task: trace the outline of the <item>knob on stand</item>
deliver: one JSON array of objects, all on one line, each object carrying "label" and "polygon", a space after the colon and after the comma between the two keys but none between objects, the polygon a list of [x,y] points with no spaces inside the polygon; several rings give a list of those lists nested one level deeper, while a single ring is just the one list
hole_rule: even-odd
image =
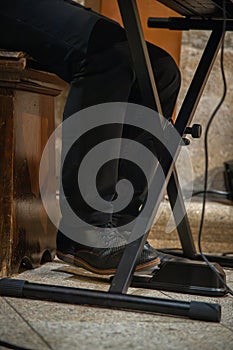
[{"label": "knob on stand", "polygon": [[190,127],[187,127],[185,130],[185,134],[189,134],[194,138],[200,138],[202,133],[202,126],[199,124],[194,124]]}]

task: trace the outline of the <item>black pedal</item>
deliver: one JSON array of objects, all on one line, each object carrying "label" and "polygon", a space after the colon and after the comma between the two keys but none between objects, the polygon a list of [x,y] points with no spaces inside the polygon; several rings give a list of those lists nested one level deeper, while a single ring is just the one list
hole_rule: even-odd
[{"label": "black pedal", "polygon": [[229,192],[228,197],[229,200],[233,201],[233,159],[232,161],[226,162],[224,163],[225,169],[225,181],[227,192]]},{"label": "black pedal", "polygon": [[[226,288],[214,272],[210,268],[210,267],[203,262],[195,261],[187,259],[183,259],[172,257],[162,263],[159,270],[155,270],[154,276],[134,276],[130,287],[144,288],[176,292],[212,296],[224,296],[227,292]],[[224,281],[226,280],[224,270],[217,264],[213,264]]]}]

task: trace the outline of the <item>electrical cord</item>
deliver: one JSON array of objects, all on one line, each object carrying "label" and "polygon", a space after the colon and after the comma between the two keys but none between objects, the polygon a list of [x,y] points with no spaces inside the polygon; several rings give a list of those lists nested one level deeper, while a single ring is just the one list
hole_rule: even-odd
[{"label": "electrical cord", "polygon": [[[225,74],[224,67],[224,38],[223,38],[221,46],[220,58],[220,62],[221,72],[223,84],[223,91],[222,96],[218,104],[210,117],[208,122],[206,128],[204,136],[205,161],[204,181],[203,198],[201,217],[198,235],[198,247],[200,254],[202,258],[223,284],[229,294],[233,296],[233,291],[225,282],[216,269],[214,265],[210,263],[206,256],[203,253],[201,243],[204,222],[205,212],[206,200],[208,180],[209,157],[208,150],[208,135],[210,127],[218,111],[222,105],[225,99],[227,91],[227,87]],[[222,32],[224,36],[226,27],[226,2],[227,1],[223,0],[223,23]]]},{"label": "electrical cord", "polygon": [[[231,193],[227,191],[218,190],[214,189],[210,190],[205,190],[207,191],[201,190],[195,191],[190,195],[184,195],[185,200],[186,199],[190,199],[190,198],[204,194],[204,191],[208,196],[208,194],[213,195],[221,196],[222,197],[226,197],[224,198],[228,199],[228,197]],[[167,201],[169,201],[169,199],[168,195],[165,195],[164,198]]]},{"label": "electrical cord", "polygon": [[225,197],[229,195],[230,193],[231,192],[216,190],[208,190],[206,191],[201,190],[193,192],[192,197],[197,196],[201,194],[205,194],[203,193],[217,195],[221,196],[225,196]]},{"label": "electrical cord", "polygon": [[0,339],[0,346],[8,349],[19,350],[32,350],[28,348],[21,347],[17,345],[12,344],[8,342],[2,341]]},{"label": "electrical cord", "polygon": [[[207,194],[205,195],[210,195],[210,198],[213,200],[222,202],[224,199],[224,203],[228,203],[229,201],[229,205],[232,201],[229,198],[230,192],[219,190],[214,189],[212,190],[208,190],[206,191],[202,190],[194,191],[192,194],[188,195],[183,195],[185,200],[187,200],[193,198],[193,197],[202,195],[205,193]],[[169,199],[167,195],[165,195],[164,199],[167,201],[169,201]]]}]

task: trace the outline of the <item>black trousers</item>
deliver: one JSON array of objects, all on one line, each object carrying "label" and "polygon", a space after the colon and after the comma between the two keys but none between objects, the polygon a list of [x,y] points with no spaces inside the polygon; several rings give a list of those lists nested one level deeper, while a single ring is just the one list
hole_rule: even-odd
[{"label": "black trousers", "polygon": [[[0,13],[0,48],[25,51],[48,70],[55,73],[71,85],[64,112],[64,120],[78,111],[90,106],[108,102],[129,102],[142,104],[141,98],[124,30],[118,24],[79,5],[70,0],[1,0]],[[101,196],[109,202],[114,198],[118,180],[125,177],[133,181],[135,191],[132,202],[127,208],[117,215],[98,212],[86,204],[77,186],[75,174],[85,154],[98,143],[110,138],[135,138],[139,136],[138,132],[129,127],[121,125],[105,126],[98,130],[94,130],[78,140],[74,145],[66,157],[62,171],[62,181],[65,197],[74,211],[86,222],[96,225],[105,225],[115,219],[118,225],[125,224],[125,218],[137,215],[139,207],[143,203],[145,186],[143,177],[139,174],[135,174],[134,167],[126,164],[123,160],[115,160],[107,164],[98,175],[97,184],[98,190]],[[148,48],[165,118],[169,119],[172,115],[180,85],[180,76],[179,71],[173,59],[163,50],[153,45],[148,43]],[[150,139],[143,138],[142,143],[150,148]],[[63,202],[64,198],[60,198],[60,202],[63,215]],[[64,140],[67,135],[62,135]]]}]

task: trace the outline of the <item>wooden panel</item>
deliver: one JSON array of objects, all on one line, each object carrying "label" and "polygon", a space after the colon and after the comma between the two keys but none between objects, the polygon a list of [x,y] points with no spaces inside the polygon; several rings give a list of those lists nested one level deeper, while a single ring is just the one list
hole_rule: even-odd
[{"label": "wooden panel", "polygon": [[13,99],[10,91],[0,91],[0,276],[8,275],[10,271],[11,247],[11,242],[13,234],[14,219],[13,202],[13,139],[14,135],[13,126]]},{"label": "wooden panel", "polygon": [[[181,32],[175,31],[163,30],[148,28],[147,25],[147,21],[148,17],[158,17],[179,16],[178,14],[159,3],[155,0],[137,0],[137,3],[142,24],[146,40],[147,40],[155,44],[164,49],[171,54],[177,63],[179,64],[180,54],[181,36]],[[120,14],[117,3],[117,0],[101,0],[101,5],[100,12],[104,15],[122,23]]]},{"label": "wooden panel", "polygon": [[[12,264],[12,272],[18,270],[22,260],[34,267],[40,264],[42,255],[46,251],[55,253],[55,238],[56,230],[49,221],[41,201],[39,187],[39,169],[41,156],[45,145],[50,135],[54,129],[54,101],[52,97],[35,93],[23,91],[15,91],[14,104],[15,153],[14,154],[14,203],[16,222],[13,239]],[[48,162],[48,174],[49,172],[49,166],[55,159],[55,149],[54,149]],[[49,190],[54,197],[56,193],[55,182]],[[46,110],[46,115],[41,113]]]},{"label": "wooden panel", "polygon": [[[50,221],[46,213],[41,200],[39,186],[39,171],[41,156],[48,139],[55,127],[55,98],[65,85],[58,79],[50,74],[41,71],[23,70],[21,66],[8,63],[15,69],[9,70],[5,69],[5,64],[0,66],[0,76],[5,78],[0,81],[0,204],[0,276],[5,276],[17,273],[23,261],[26,267],[36,267],[44,260],[51,259],[55,254],[55,247],[56,229]],[[55,146],[48,154],[46,174],[50,180],[51,171],[55,171]],[[52,196],[56,197],[56,181],[46,181],[46,189]]]}]

